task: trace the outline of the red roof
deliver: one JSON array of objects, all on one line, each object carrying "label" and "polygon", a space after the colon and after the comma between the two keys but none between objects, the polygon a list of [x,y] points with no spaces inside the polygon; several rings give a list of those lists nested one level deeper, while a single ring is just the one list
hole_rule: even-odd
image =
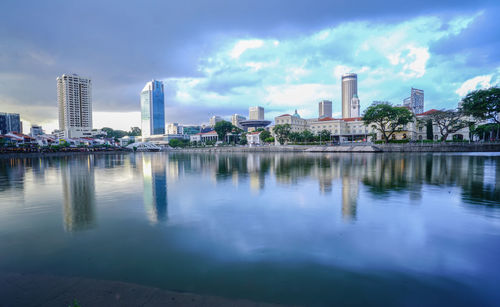
[{"label": "red roof", "polygon": [[253,132],[247,133],[252,135],[259,134],[263,131],[257,131]]},{"label": "red roof", "polygon": [[318,119],[318,121],[325,121],[340,120],[335,118],[329,117],[326,117]]},{"label": "red roof", "polygon": [[292,116],[289,114],[284,114],[282,115],[276,117]]},{"label": "red roof", "polygon": [[429,110],[423,113],[417,114],[415,115],[419,116],[423,116],[432,114],[439,111],[440,110],[432,109],[430,110]]},{"label": "red roof", "polygon": [[347,122],[354,121],[359,121],[363,118],[359,117],[355,117],[351,118],[343,118],[343,120]]}]

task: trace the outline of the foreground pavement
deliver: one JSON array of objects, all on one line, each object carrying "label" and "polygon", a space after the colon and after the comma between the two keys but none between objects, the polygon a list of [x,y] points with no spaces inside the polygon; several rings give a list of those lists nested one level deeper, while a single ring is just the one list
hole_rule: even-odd
[{"label": "foreground pavement", "polygon": [[0,273],[0,307],[23,306],[72,306],[75,299],[80,307],[99,306],[142,306],[146,307],[169,306],[278,306],[269,304],[253,302],[246,300],[238,300],[169,291],[133,284],[121,282],[97,280],[83,278],[9,273]]}]

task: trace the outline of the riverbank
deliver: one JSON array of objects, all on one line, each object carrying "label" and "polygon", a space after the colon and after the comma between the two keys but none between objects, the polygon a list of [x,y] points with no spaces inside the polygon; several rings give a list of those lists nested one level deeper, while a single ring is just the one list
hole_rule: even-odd
[{"label": "riverbank", "polygon": [[168,306],[278,306],[269,304],[253,302],[246,300],[231,299],[212,296],[208,296],[170,291],[123,282],[99,280],[75,277],[68,277],[11,273],[1,273],[0,278],[0,288],[1,306],[73,306],[74,300],[78,301],[78,306],[141,306],[145,307]]},{"label": "riverbank", "polygon": [[0,153],[0,159],[23,158],[34,158],[55,157],[73,156],[94,155],[106,155],[123,154],[127,154],[132,153],[132,151],[124,150],[113,150],[111,151],[93,151],[71,152],[14,152]]},{"label": "riverbank", "polygon": [[437,143],[430,143],[416,144],[389,144],[363,145],[359,144],[327,146],[295,145],[275,146],[236,147],[216,147],[194,148],[171,149],[170,152],[350,152],[354,153],[359,152],[444,152],[500,152],[500,143]]}]

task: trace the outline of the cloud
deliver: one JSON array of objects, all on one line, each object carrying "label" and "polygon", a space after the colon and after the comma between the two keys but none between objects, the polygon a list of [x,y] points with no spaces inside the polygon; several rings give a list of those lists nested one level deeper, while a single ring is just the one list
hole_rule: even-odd
[{"label": "cloud", "polygon": [[[266,89],[279,89],[285,93],[295,86],[313,84],[331,88],[330,97],[340,100],[339,72],[343,66],[359,73],[360,98],[364,107],[374,99],[387,99],[396,102],[406,96],[411,86],[425,88],[427,106],[452,104],[457,97],[450,96],[465,80],[482,75],[499,75],[495,71],[500,65],[498,31],[500,24],[498,19],[499,5],[494,1],[421,1],[409,11],[405,2],[390,0],[382,4],[371,1],[281,1],[245,0],[229,2],[221,0],[208,1],[155,1],[135,2],[87,0],[84,7],[71,1],[1,1],[0,8],[0,87],[2,109],[16,110],[34,122],[49,122],[57,119],[55,78],[64,73],[76,73],[93,78],[93,107],[96,112],[136,112],[139,107],[139,93],[146,82],[154,78],[167,81],[167,120],[192,123],[207,117],[207,113],[219,112],[223,115],[246,110],[249,105],[265,103],[270,94]],[[268,113],[286,111],[284,105],[266,105]],[[311,94],[311,99],[296,108],[309,110],[317,95]]]},{"label": "cloud", "polygon": [[462,97],[468,94],[468,93],[477,89],[488,88],[492,86],[491,83],[492,75],[484,75],[482,76],[478,76],[470,79],[464,82],[455,92]]}]

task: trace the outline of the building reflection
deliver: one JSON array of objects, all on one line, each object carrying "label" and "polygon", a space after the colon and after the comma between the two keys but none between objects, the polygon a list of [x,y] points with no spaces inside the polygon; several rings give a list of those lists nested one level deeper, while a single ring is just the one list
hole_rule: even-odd
[{"label": "building reflection", "polygon": [[[168,212],[167,199],[167,170],[166,165],[167,161],[165,156],[161,155],[143,155],[142,160],[143,182],[144,187],[143,194],[144,207],[149,220],[153,223],[164,221],[167,219]],[[179,174],[170,167],[168,172],[175,175]]]},{"label": "building reflection", "polygon": [[355,178],[346,176],[342,178],[342,216],[344,220],[349,221],[356,219],[357,208],[358,194],[359,181]]},{"label": "building reflection", "polygon": [[64,159],[61,163],[63,197],[63,219],[64,229],[70,232],[84,230],[92,227],[95,223],[95,188],[94,165],[94,157],[90,155],[83,157],[73,157]]}]

